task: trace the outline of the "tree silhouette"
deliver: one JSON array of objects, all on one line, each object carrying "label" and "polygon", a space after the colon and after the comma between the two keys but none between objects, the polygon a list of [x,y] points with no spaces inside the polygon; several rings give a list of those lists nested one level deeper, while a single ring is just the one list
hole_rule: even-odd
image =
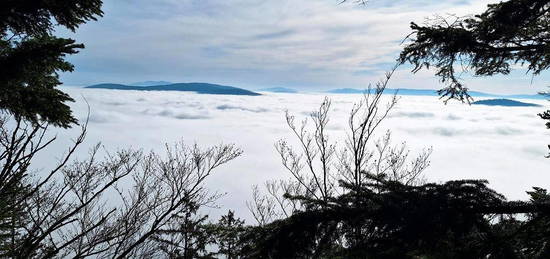
[{"label": "tree silhouette", "polygon": [[68,127],[77,122],[65,102],[74,101],[71,97],[55,88],[61,84],[58,73],[62,72],[73,71],[73,66],[65,60],[65,56],[77,53],[84,45],[78,44],[72,39],[56,37],[52,34],[56,26],[62,26],[74,32],[82,24],[91,20],[95,20],[103,14],[101,10],[102,0],[6,0],[0,2],[0,109],[5,110],[19,118],[34,122],[43,121],[55,126]]},{"label": "tree silhouette", "polygon": [[204,184],[214,169],[241,155],[241,150],[231,145],[220,145],[205,149],[181,144],[166,147],[166,153],[162,155],[154,152],[144,153],[139,150],[126,149],[107,154],[103,159],[99,157],[99,144],[92,149],[88,158],[71,162],[72,156],[86,135],[86,124],[82,125],[82,131],[58,162],[48,166],[51,170],[33,171],[31,167],[37,156],[41,154],[55,141],[57,137],[47,137],[47,123],[37,124],[14,119],[4,115],[0,120],[0,145],[6,148],[0,152],[0,240],[0,257],[16,258],[89,257],[110,257],[114,258],[147,257],[161,254],[159,243],[155,238],[179,217],[193,212],[210,203],[218,196],[209,192]]},{"label": "tree silhouette", "polygon": [[229,210],[227,214],[222,216],[218,222],[215,226],[215,233],[216,243],[218,247],[218,251],[217,254],[225,256],[223,258],[232,259],[239,258],[240,253],[242,248],[241,237],[245,229],[244,226],[245,221],[236,217],[233,211]]},{"label": "tree silhouette", "polygon": [[[489,5],[486,11],[478,15],[467,17],[437,17],[431,20],[429,24],[422,26],[415,23],[411,23],[412,32],[409,36],[411,41],[403,50],[400,55],[399,62],[404,63],[408,62],[414,65],[413,73],[425,68],[435,68],[435,74],[448,86],[438,91],[442,98],[453,99],[470,102],[471,98],[468,94],[467,88],[457,75],[465,71],[470,71],[477,76],[491,76],[497,74],[509,75],[514,65],[526,66],[529,72],[536,75],[550,67],[550,19],[550,1],[544,0],[511,0]],[[544,120],[550,121],[550,109],[537,115]],[[545,125],[550,129],[550,122]]]},{"label": "tree silhouette", "polygon": [[[533,198],[529,201],[509,201],[501,194],[488,187],[488,182],[483,180],[459,180],[442,183],[426,183],[421,173],[429,164],[429,150],[412,159],[403,145],[392,146],[389,133],[376,141],[376,130],[396,102],[395,96],[384,106],[382,101],[382,94],[391,76],[391,71],[377,86],[376,91],[367,90],[362,102],[353,108],[350,114],[347,140],[342,148],[334,148],[322,128],[329,122],[330,100],[324,100],[319,109],[311,114],[314,126],[311,131],[305,122],[296,126],[293,116],[287,115],[287,123],[298,140],[299,152],[283,141],[276,143],[284,168],[292,175],[289,181],[271,181],[266,183],[266,194],[262,195],[258,188],[254,189],[253,201],[248,204],[259,225],[246,231],[242,239],[242,254],[248,258],[478,258],[545,258],[550,252],[548,237],[550,230],[550,196],[544,189],[536,188],[528,194]],[[322,154],[332,154],[325,150],[338,150],[334,158]]]},{"label": "tree silhouette", "polygon": [[402,63],[408,62],[413,64],[415,72],[423,68],[434,68],[441,81],[450,84],[445,88],[440,90],[441,97],[454,98],[461,100],[469,100],[467,89],[459,79],[457,68],[462,68],[467,71],[471,70],[475,76],[489,76],[497,74],[508,74],[515,64],[526,65],[530,72],[536,75],[550,67],[550,51],[548,47],[550,25],[549,21],[550,1],[538,0],[513,0],[488,5],[488,9],[481,14],[467,17],[443,17],[439,16],[429,21],[427,25],[422,26],[412,22],[410,27],[413,31],[409,37],[411,41],[402,51],[399,60]]}]

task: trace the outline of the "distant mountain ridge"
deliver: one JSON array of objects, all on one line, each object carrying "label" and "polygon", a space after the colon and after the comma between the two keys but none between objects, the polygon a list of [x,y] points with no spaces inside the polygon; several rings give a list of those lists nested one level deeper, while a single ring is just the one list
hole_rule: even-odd
[{"label": "distant mountain ridge", "polygon": [[477,105],[497,106],[518,107],[540,107],[541,105],[536,104],[517,101],[513,100],[505,99],[489,99],[487,100],[482,100],[473,102],[472,104]]},{"label": "distant mountain ridge", "polygon": [[282,87],[271,87],[273,88],[268,88],[258,89],[258,91],[270,92],[281,93],[298,93],[298,91],[294,89]]},{"label": "distant mountain ridge", "polygon": [[[399,95],[426,96],[438,96],[437,90],[425,89],[414,89],[398,88],[396,89],[388,88],[383,92],[387,94],[392,94],[396,92]],[[474,91],[469,91],[470,96],[475,97],[502,97],[509,98],[532,99],[547,99],[547,97],[538,94],[536,95],[505,95],[491,94],[482,92]],[[342,88],[338,89],[334,89],[327,91],[328,93],[341,94],[360,94],[367,93],[368,89]],[[374,92],[375,89],[371,89],[371,93]]]},{"label": "distant mountain ridge", "polygon": [[[86,88],[106,89],[127,90],[154,91],[186,91],[195,92],[201,94],[243,95],[257,96],[262,94],[236,87],[205,83],[172,83],[165,81],[145,81],[128,84],[118,84],[110,83],[98,84],[85,87]],[[388,88],[383,92],[386,94],[394,94],[396,91],[398,95],[419,96],[439,96],[436,90],[426,89]],[[539,99],[544,100],[548,97],[539,94],[527,95],[523,94],[515,95],[505,95],[493,94],[475,91],[469,91],[470,96],[475,97],[527,99]],[[368,89],[343,88],[324,91],[328,93],[339,94],[360,94],[367,93]],[[281,93],[298,93],[299,91],[290,88],[280,87],[258,89],[258,91]],[[371,88],[371,93],[375,90]]]},{"label": "distant mountain ridge", "polygon": [[209,94],[232,95],[240,95],[257,96],[262,94],[236,87],[213,84],[205,83],[177,83],[165,85],[136,86],[130,85],[107,83],[84,87],[87,88],[102,89],[125,90],[152,91],[184,91],[195,92],[201,94]]},{"label": "distant mountain ridge", "polygon": [[164,81],[144,81],[142,82],[137,82],[129,84],[131,86],[151,86],[168,85],[173,84],[172,82]]}]

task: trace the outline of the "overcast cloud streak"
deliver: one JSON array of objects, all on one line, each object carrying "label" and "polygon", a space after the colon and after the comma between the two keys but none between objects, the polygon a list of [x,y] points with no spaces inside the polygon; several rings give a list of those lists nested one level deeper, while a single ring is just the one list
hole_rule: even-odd
[{"label": "overcast cloud streak", "polygon": [[[410,32],[409,25],[410,21],[423,22],[425,18],[437,14],[452,14],[464,15],[483,10],[488,3],[495,2],[486,0],[412,1],[396,1],[374,0],[363,6],[352,3],[338,4],[338,0],[115,0],[105,0],[105,18],[85,25],[73,36],[88,47],[79,54],[70,58],[76,64],[76,73],[62,75],[67,85],[86,85],[105,82],[126,83],[149,80],[166,80],[174,82],[191,82],[195,81],[226,84],[253,89],[277,86],[294,87],[304,91],[346,87],[364,87],[392,67],[402,45],[401,41]],[[473,89],[499,93],[533,93],[544,90],[546,75],[533,78],[523,73],[516,73],[508,77],[489,80],[475,79],[467,82]],[[441,87],[430,71],[423,71],[413,76],[408,67],[403,67],[398,73],[394,81],[399,87],[432,89]]]}]

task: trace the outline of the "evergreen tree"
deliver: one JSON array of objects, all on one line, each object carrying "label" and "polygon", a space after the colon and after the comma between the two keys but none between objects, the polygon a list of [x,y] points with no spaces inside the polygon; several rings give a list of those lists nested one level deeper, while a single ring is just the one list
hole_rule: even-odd
[{"label": "evergreen tree", "polygon": [[[270,222],[258,220],[259,226],[247,230],[242,239],[242,255],[246,258],[477,258],[546,258],[550,250],[548,239],[550,232],[550,198],[545,190],[538,188],[528,194],[533,198],[529,201],[509,201],[502,195],[488,187],[487,180],[460,180],[443,183],[426,183],[421,174],[429,164],[429,150],[412,159],[404,146],[392,146],[389,134],[377,141],[373,140],[377,128],[369,125],[378,125],[388,114],[396,100],[390,100],[386,110],[381,110],[381,96],[392,73],[388,73],[385,80],[378,84],[375,93],[365,93],[363,105],[355,105],[350,114],[350,131],[345,145],[332,163],[322,163],[332,160],[320,154],[329,154],[328,134],[323,133],[325,122],[329,121],[330,101],[325,100],[318,112],[311,113],[314,129],[310,131],[306,124],[295,126],[293,116],[287,115],[288,124],[302,145],[302,153],[294,151],[283,141],[277,147],[281,155],[281,161],[294,178],[280,185],[266,184],[267,196],[253,195],[252,211],[256,219],[276,219]],[[334,172],[329,179],[327,186],[338,186],[332,191],[324,191],[323,176],[323,172]],[[316,159],[321,163],[311,163]],[[277,213],[277,206],[282,213]]]},{"label": "evergreen tree", "polygon": [[199,258],[214,258],[214,253],[207,247],[215,243],[214,236],[215,228],[207,222],[208,216],[202,216],[198,214],[199,205],[190,201],[185,207],[184,211],[172,217],[170,224],[167,228],[157,231],[157,235],[154,239],[160,244],[160,248],[168,258],[190,259]]},{"label": "evergreen tree", "polygon": [[[399,62],[404,63],[409,62],[415,66],[413,73],[425,68],[435,68],[437,76],[449,86],[439,90],[439,94],[448,99],[456,99],[469,102],[472,98],[468,95],[467,88],[457,75],[465,71],[457,71],[458,66],[467,71],[472,71],[475,76],[491,76],[497,74],[509,74],[515,64],[525,65],[534,76],[550,68],[550,0],[509,0],[494,4],[489,4],[487,10],[480,14],[472,17],[452,17],[448,18],[438,17],[430,24],[423,26],[411,22],[411,41],[400,54]],[[550,109],[538,115],[549,123],[545,125],[550,129]]]},{"label": "evergreen tree", "polygon": [[81,24],[91,20],[95,20],[103,14],[101,10],[102,0],[2,0],[0,4],[0,109],[7,111],[20,119],[28,120],[33,122],[44,121],[60,127],[67,127],[78,122],[65,102],[74,101],[71,97],[55,88],[61,84],[58,73],[62,72],[73,71],[73,66],[65,60],[65,56],[77,53],[84,45],[78,44],[72,39],[56,37],[52,33],[57,26],[62,26],[74,32]]},{"label": "evergreen tree", "polygon": [[15,182],[0,192],[1,199],[0,200],[0,258],[7,257],[15,257],[14,251],[20,241],[21,236],[19,229],[28,224],[24,206],[18,203],[18,202],[23,196],[28,194],[28,188],[20,182]]},{"label": "evergreen tree", "polygon": [[[243,251],[245,257],[264,258],[478,258],[547,258],[550,252],[548,245],[550,201],[545,190],[537,189],[529,194],[534,198],[528,202],[506,201],[502,195],[487,187],[487,181],[471,180],[450,181],[443,184],[430,183],[417,186],[410,186],[378,176],[364,175],[373,182],[359,187],[353,186],[353,183],[342,183],[342,186],[351,191],[332,200],[329,206],[296,212],[292,216],[249,231],[245,236],[246,245]],[[527,220],[521,220],[520,214],[529,215]]]},{"label": "evergreen tree", "polygon": [[68,127],[77,122],[66,103],[72,100],[69,96],[55,88],[60,84],[58,72],[73,71],[73,66],[65,60],[66,55],[77,53],[84,45],[76,44],[74,40],[54,36],[53,31],[58,26],[62,26],[72,31],[76,30],[80,24],[93,20],[102,15],[101,8],[102,0],[5,0],[0,2],[0,111],[12,114],[16,121],[14,132],[25,131],[20,137],[14,133],[10,142],[6,135],[6,117],[0,118],[2,136],[11,145],[4,145],[0,157],[4,165],[0,177],[0,256],[17,256],[9,253],[19,245],[19,231],[24,225],[27,217],[24,203],[20,201],[29,194],[27,164],[25,159],[18,160],[15,150],[19,148],[22,153],[27,152],[27,135],[31,139],[39,130],[21,129],[27,120],[36,126],[41,122],[63,127]]},{"label": "evergreen tree", "polygon": [[233,259],[237,258],[240,253],[241,247],[240,238],[244,230],[244,220],[235,217],[234,211],[229,210],[227,215],[223,215],[216,226],[216,231],[215,236],[218,248],[218,254],[222,255],[228,259]]},{"label": "evergreen tree", "polygon": [[400,63],[409,62],[416,66],[413,71],[418,71],[423,68],[434,67],[442,82],[449,83],[448,87],[439,91],[442,96],[464,100],[468,98],[467,89],[459,79],[457,75],[456,67],[460,66],[473,72],[475,76],[489,76],[497,74],[509,74],[514,64],[526,65],[530,72],[536,75],[550,67],[550,50],[548,43],[550,39],[550,0],[511,0],[489,5],[487,10],[481,14],[470,17],[436,17],[431,24],[423,26],[411,22],[411,42],[405,47],[400,56]]}]

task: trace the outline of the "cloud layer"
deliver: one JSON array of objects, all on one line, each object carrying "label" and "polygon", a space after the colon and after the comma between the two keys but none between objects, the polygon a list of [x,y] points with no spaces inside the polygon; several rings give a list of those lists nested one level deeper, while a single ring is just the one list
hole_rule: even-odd
[{"label": "cloud layer", "polygon": [[[78,101],[72,105],[76,116],[82,120],[86,118],[88,107],[83,97],[88,101],[91,110],[87,141],[76,156],[85,156],[88,148],[100,141],[109,150],[127,147],[161,150],[165,144],[182,140],[189,144],[197,143],[203,146],[225,143],[234,143],[243,148],[245,154],[233,162],[217,170],[209,183],[210,188],[228,194],[219,203],[225,209],[237,209],[239,216],[251,219],[244,204],[250,197],[250,187],[270,179],[279,179],[288,177],[273,146],[278,139],[285,138],[293,141],[292,135],[285,123],[284,114],[285,109],[302,119],[322,102],[324,95],[306,94],[268,94],[261,96],[239,96],[205,95],[176,92],[149,92],[70,88],[62,88]],[[380,136],[387,129],[391,130],[397,142],[406,141],[412,152],[433,146],[432,163],[426,173],[428,180],[441,181],[461,178],[488,179],[496,190],[513,199],[526,198],[525,191],[534,186],[550,188],[548,159],[544,158],[549,132],[544,127],[544,122],[535,116],[543,107],[507,107],[471,106],[455,103],[445,105],[435,97],[403,96],[379,132]],[[341,142],[345,134],[347,115],[354,102],[359,101],[360,95],[331,95],[333,106],[329,131],[334,141]],[[60,139],[42,159],[39,168],[45,168],[64,151],[71,138],[76,135],[77,129],[56,131]],[[534,101],[544,105],[546,101]]]}]

